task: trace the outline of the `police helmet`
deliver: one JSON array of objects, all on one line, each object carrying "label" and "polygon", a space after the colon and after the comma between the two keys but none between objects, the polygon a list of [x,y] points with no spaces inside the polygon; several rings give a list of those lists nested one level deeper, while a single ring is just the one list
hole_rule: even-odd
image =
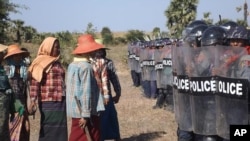
[{"label": "police helmet", "polygon": [[155,40],[151,40],[151,42],[150,40],[148,44],[149,46],[147,47],[151,47],[149,48],[154,47],[156,46]]},{"label": "police helmet", "polygon": [[194,44],[195,43],[197,47],[200,47],[201,45],[201,37],[204,31],[204,30],[208,28],[208,25],[199,25],[195,27],[190,31],[190,32],[185,40],[187,42],[190,44]]},{"label": "police helmet", "polygon": [[228,31],[227,36],[228,39],[241,39],[248,40],[248,33],[247,29],[243,26],[235,26],[237,27],[233,27]]},{"label": "police helmet", "polygon": [[184,40],[193,28],[199,25],[207,25],[204,21],[200,20],[195,20],[193,21],[189,24],[187,26],[183,31],[182,33],[182,37]]},{"label": "police helmet", "polygon": [[229,21],[221,25],[226,31],[227,31],[234,27],[238,26],[239,25],[235,22],[233,21]]},{"label": "police helmet", "polygon": [[164,45],[164,43],[162,39],[158,39],[156,40],[155,41],[155,45],[158,49],[158,47],[163,47]]},{"label": "police helmet", "polygon": [[171,39],[169,38],[164,38],[162,39],[163,45],[171,45],[172,43]]},{"label": "police helmet", "polygon": [[224,29],[220,26],[211,26],[204,30],[204,31],[201,37],[201,46],[220,45],[225,45],[226,41],[226,30]]},{"label": "police helmet", "polygon": [[143,44],[143,48],[146,48],[150,46],[149,41],[145,41]]},{"label": "police helmet", "polygon": [[194,21],[189,24],[188,24],[187,28],[188,27],[194,28],[195,26],[202,25],[208,25],[204,22],[206,21],[200,20],[196,20]]}]

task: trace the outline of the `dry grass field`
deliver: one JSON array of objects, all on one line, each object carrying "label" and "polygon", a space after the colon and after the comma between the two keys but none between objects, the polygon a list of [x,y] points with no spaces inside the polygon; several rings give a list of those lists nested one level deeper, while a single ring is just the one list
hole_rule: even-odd
[{"label": "dry grass field", "polygon": [[[119,77],[122,89],[122,95],[118,104],[116,104],[120,126],[120,130],[122,141],[177,141],[176,132],[177,127],[174,116],[172,112],[162,109],[152,109],[152,106],[155,104],[156,100],[143,97],[140,88],[133,87],[129,69],[126,62],[127,54],[127,47],[125,44],[124,46],[110,47],[108,48],[112,49],[108,51],[108,57],[112,59],[115,63],[117,69],[117,73]],[[34,119],[30,116],[31,128],[31,141],[37,141],[39,129],[39,112],[36,113],[36,118]],[[29,45],[25,45],[30,50],[36,50]],[[69,132],[70,130],[70,118],[69,120]]]}]

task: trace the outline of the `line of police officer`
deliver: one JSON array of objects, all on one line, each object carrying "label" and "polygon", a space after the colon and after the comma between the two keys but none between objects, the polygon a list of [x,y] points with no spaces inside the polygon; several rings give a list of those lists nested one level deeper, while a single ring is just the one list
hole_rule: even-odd
[{"label": "line of police officer", "polygon": [[134,86],[139,87],[140,85],[143,91],[143,95],[148,98],[157,98],[156,105],[152,108],[161,108],[168,103],[170,110],[173,105],[172,81],[172,62],[171,55],[172,41],[168,38],[158,38],[158,39],[142,41],[131,44],[128,47],[128,54],[129,52],[128,61],[129,67],[131,71],[131,75],[133,82]]},{"label": "line of police officer", "polygon": [[[175,113],[178,125],[178,136],[179,140],[199,140],[203,141],[210,140],[230,140],[230,125],[234,124],[238,124],[242,125],[249,124],[248,118],[249,100],[248,96],[249,76],[248,52],[246,47],[249,40],[248,37],[248,32],[246,28],[230,22],[220,26],[208,26],[204,23],[195,25],[192,29],[185,30],[183,46],[175,50],[173,56],[173,62],[175,78],[174,85]],[[186,84],[184,87],[181,85]]]},{"label": "line of police officer", "polygon": [[[203,21],[196,20],[189,24],[183,32],[183,40],[175,43],[168,38],[141,43],[136,46],[129,46],[130,69],[136,73],[140,73],[140,80],[146,96],[150,97],[152,90],[157,88],[157,93],[158,97],[156,106],[161,105],[162,101],[168,99],[168,104],[174,103],[174,112],[178,126],[177,133],[179,141],[211,141],[230,140],[230,125],[236,124],[243,125],[249,124],[249,95],[248,97],[250,74],[250,57],[248,53],[249,36],[246,28],[238,25],[234,22],[228,22],[222,25],[208,25]],[[137,62],[137,64],[132,62],[134,57]],[[153,80],[154,83],[147,83]]]}]

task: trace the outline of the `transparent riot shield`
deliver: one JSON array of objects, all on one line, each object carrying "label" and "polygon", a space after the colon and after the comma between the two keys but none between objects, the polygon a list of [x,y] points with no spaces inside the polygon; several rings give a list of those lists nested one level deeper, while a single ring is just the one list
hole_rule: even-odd
[{"label": "transparent riot shield", "polygon": [[166,104],[167,108],[173,111],[174,102],[173,99],[173,79],[172,62],[172,57],[171,50],[172,46],[165,46],[163,49],[161,56],[162,60],[163,67],[161,77],[161,83],[163,90],[164,95],[165,93],[166,99]]},{"label": "transparent riot shield", "polygon": [[172,64],[171,46],[167,46],[162,49],[161,57],[160,55],[160,57],[162,61],[162,65],[163,69],[162,68],[161,79],[160,84],[161,84],[163,88],[167,88],[167,84],[168,85],[172,86],[173,77]]},{"label": "transparent riot shield", "polygon": [[143,69],[144,80],[149,80],[147,81],[156,80],[155,62],[154,57],[155,59],[155,49],[152,49],[146,48],[143,53],[143,59],[142,57],[141,65]]},{"label": "transparent riot shield", "polygon": [[161,83],[162,77],[162,73],[163,67],[161,55],[163,53],[163,49],[157,49],[155,52],[155,59],[154,57],[155,63],[156,78],[156,84],[158,89],[161,89],[162,88]]},{"label": "transparent riot shield", "polygon": [[137,73],[141,73],[141,68],[139,60],[140,60],[140,52],[142,49],[142,47],[140,46],[135,49],[135,53],[134,53],[135,55],[134,64],[133,63],[135,71]]},{"label": "transparent riot shield", "polygon": [[230,125],[247,125],[249,119],[248,115],[249,109],[248,110],[249,100],[248,102],[249,97],[248,93],[249,89],[249,79],[250,74],[248,68],[249,68],[248,63],[244,65],[245,57],[246,52],[245,48],[240,48],[226,47],[224,48],[220,48],[218,52],[220,57],[216,57],[221,61],[218,62],[218,66],[214,66],[223,72],[217,72],[217,83],[216,106],[216,115],[217,125],[216,123],[217,134],[221,137],[226,139],[230,139]]},{"label": "transparent riot shield", "polygon": [[132,49],[133,51],[133,46],[132,45],[128,45],[128,66],[131,71],[132,67],[132,61],[134,57],[133,53]]},{"label": "transparent riot shield", "polygon": [[174,109],[176,120],[181,131],[182,130],[187,131],[191,131],[193,130],[191,116],[190,96],[190,92],[188,87],[189,79],[187,74],[186,73],[185,68],[187,64],[188,66],[188,61],[186,60],[188,55],[187,56],[186,51],[190,48],[184,45],[183,46],[177,47],[172,47],[172,57],[173,74],[173,91],[174,97],[173,95],[174,101]]},{"label": "transparent riot shield", "polygon": [[154,61],[152,60],[150,60],[149,52],[149,48],[147,48],[142,51],[144,52],[141,52],[142,57],[140,63],[141,61],[142,75],[143,80],[148,81],[150,80],[150,71],[152,68],[152,66],[154,70]]},{"label": "transparent riot shield", "polygon": [[133,46],[132,50],[132,54],[131,65],[131,69],[132,71],[136,71],[138,63],[137,64],[138,61],[136,59],[136,54],[139,47],[140,46]]},{"label": "transparent riot shield", "polygon": [[156,81],[156,76],[155,63],[155,59],[157,54],[156,53],[158,49],[152,48],[150,49],[149,50],[149,55],[148,53],[149,60],[148,60],[150,65],[148,65],[148,69],[150,74],[150,81]]},{"label": "transparent riot shield", "polygon": [[189,86],[191,93],[190,97],[191,99],[192,122],[193,124],[193,132],[197,134],[206,135],[216,135],[216,104],[215,95],[214,93],[216,89],[211,89],[216,86],[216,82],[211,76],[211,67],[212,69],[214,63],[212,59],[214,58],[212,53],[209,48],[190,48],[189,53],[190,54],[187,54],[192,56],[186,58],[190,58],[190,62],[188,65],[188,74],[190,79],[189,80]]}]

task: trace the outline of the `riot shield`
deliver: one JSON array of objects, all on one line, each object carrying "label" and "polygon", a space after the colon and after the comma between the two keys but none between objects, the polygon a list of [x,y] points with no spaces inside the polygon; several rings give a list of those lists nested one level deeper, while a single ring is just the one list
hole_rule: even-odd
[{"label": "riot shield", "polygon": [[156,53],[158,49],[149,49],[148,59],[150,60],[148,60],[150,65],[148,65],[148,69],[150,74],[150,81],[156,81],[156,74],[155,65],[155,61]]},{"label": "riot shield", "polygon": [[135,57],[133,67],[134,65],[134,69],[136,73],[141,73],[141,68],[139,60],[140,60],[140,52],[142,49],[142,47],[140,46],[136,48],[134,52],[135,56],[133,57]]},{"label": "riot shield", "polygon": [[134,57],[133,58],[133,53],[132,49],[133,51],[133,46],[132,45],[128,45],[128,66],[131,71],[132,67],[132,61]]},{"label": "riot shield", "polygon": [[[184,65],[183,60],[183,58],[181,57],[183,53],[182,49],[179,47],[183,47],[184,46],[177,47],[177,45],[173,43],[171,51],[172,63],[173,81],[172,79],[173,89],[173,99],[174,107],[175,119],[178,124],[180,124],[181,123],[180,118],[180,113],[181,113],[179,109],[180,109],[179,102],[178,97],[179,99],[179,94],[177,85],[178,79],[178,75],[183,74],[181,70],[183,70],[183,68],[182,66]],[[182,63],[183,65],[181,65]],[[189,121],[188,119],[187,121]]]},{"label": "riot shield", "polygon": [[171,50],[171,46],[167,46],[162,49],[162,52],[160,57],[162,61],[162,68],[161,79],[160,84],[161,84],[163,88],[167,88],[167,84],[168,85],[172,86],[173,75],[172,68],[172,61]]},{"label": "riot shield", "polygon": [[144,80],[149,80],[147,81],[156,80],[155,62],[154,57],[155,59],[155,49],[152,49],[146,48],[143,53],[143,56],[141,64],[143,70]]},{"label": "riot shield", "polygon": [[140,52],[140,57],[139,61],[141,69],[141,73],[142,81],[146,80],[144,73],[145,74],[146,73],[145,66],[143,66],[143,62],[146,58],[146,52],[147,48],[143,48]]},{"label": "riot shield", "polygon": [[189,61],[185,60],[188,55],[186,53],[189,48],[189,47],[185,46],[175,47],[174,47],[170,50],[172,50],[173,62],[172,60],[173,66],[173,89],[174,107],[174,111],[177,123],[180,130],[188,131],[192,131],[193,130],[191,116],[190,96],[190,92],[188,87],[189,79],[186,73],[185,68],[187,64],[188,66],[188,62]]},{"label": "riot shield", "polygon": [[169,45],[164,47],[161,55],[163,67],[161,77],[161,85],[163,89],[163,93],[164,93],[166,97],[165,101],[166,99],[167,108],[173,111],[173,104],[174,106],[173,97],[173,87],[172,89],[173,83],[173,78],[172,63],[172,59],[171,50],[172,46]]},{"label": "riot shield", "polygon": [[151,80],[150,79],[149,67],[151,66],[155,66],[154,65],[152,61],[149,61],[149,54],[148,56],[149,52],[149,48],[145,48],[144,50],[140,52],[140,62],[141,66],[142,80],[147,81]]},{"label": "riot shield", "polygon": [[133,46],[132,50],[132,54],[131,65],[131,70],[136,71],[138,63],[137,64],[138,61],[136,59],[136,54],[139,47],[140,46]]},{"label": "riot shield", "polygon": [[248,108],[249,100],[248,102],[249,97],[248,93],[249,81],[248,79],[250,75],[245,69],[246,68],[243,64],[242,66],[241,57],[244,62],[244,54],[247,54],[245,48],[238,48],[236,49],[232,47],[228,47],[221,50],[220,48],[220,56],[222,56],[218,64],[219,68],[223,67],[223,73],[218,73],[217,80],[218,85],[216,97],[216,115],[217,125],[216,123],[217,134],[221,137],[226,139],[230,139],[230,125],[247,125],[249,119],[248,114],[249,110]]},{"label": "riot shield", "polygon": [[186,57],[191,59],[189,66],[189,83],[191,95],[190,94],[191,102],[192,119],[193,127],[193,132],[197,134],[206,135],[216,135],[216,103],[214,92],[216,90],[211,90],[211,86],[215,85],[216,81],[212,79],[211,74],[211,69],[214,63],[212,60],[213,56],[212,52],[207,48],[190,48],[189,52],[190,52],[191,57]]},{"label": "riot shield", "polygon": [[163,52],[163,48],[159,49],[158,48],[155,52],[155,59],[154,57],[155,63],[156,78],[156,84],[158,89],[162,88],[161,83],[162,77],[162,73],[163,67],[161,55]]}]

